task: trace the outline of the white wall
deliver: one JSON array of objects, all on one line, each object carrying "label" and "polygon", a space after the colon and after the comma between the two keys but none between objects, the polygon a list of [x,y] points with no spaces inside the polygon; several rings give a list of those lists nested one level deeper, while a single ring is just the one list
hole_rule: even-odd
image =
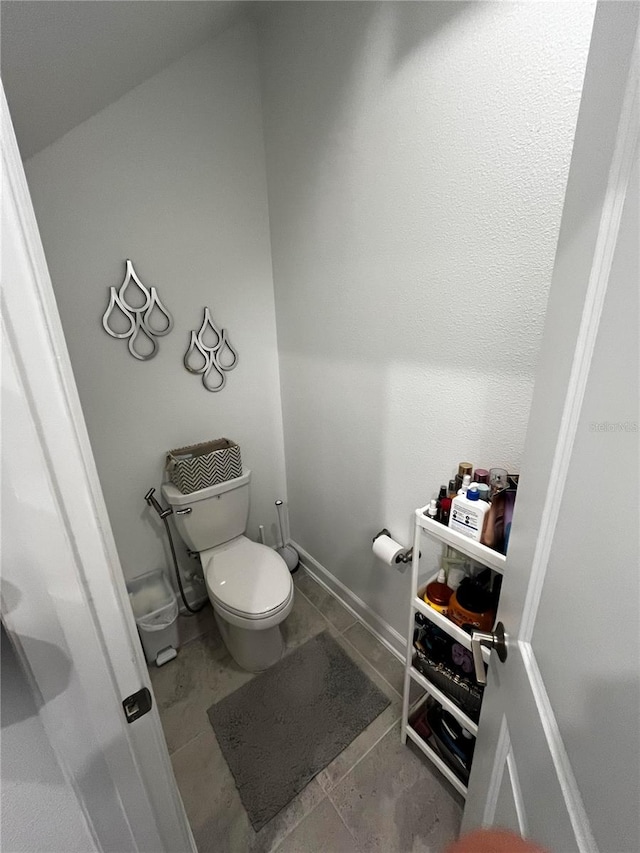
[{"label": "white wall", "polygon": [[[170,66],[79,126],[26,163],[26,170],[91,441],[125,576],[130,578],[168,562],[159,522],[142,501],[149,486],[159,486],[164,453],[171,448],[224,435],[237,441],[242,447],[244,465],[253,471],[249,534],[256,537],[258,524],[275,522],[274,499],[284,496],[285,485],[281,413],[259,84],[254,30],[249,24],[240,24]],[[159,353],[148,363],[130,357],[125,342],[110,338],[100,326],[110,286],[122,283],[125,258],[131,258],[144,284],[155,287],[175,319],[174,331],[159,340]],[[199,327],[204,306],[208,304],[218,325],[227,329],[240,360],[222,392],[210,393],[181,364],[191,329]]]},{"label": "white wall", "polygon": [[407,579],[371,557],[371,538],[383,525],[408,544],[413,507],[426,503],[462,460],[517,469],[520,461],[593,16],[592,4],[430,3],[283,3],[274,18],[263,21],[262,66],[268,184],[292,538],[398,631],[405,631]]},{"label": "white wall", "polygon": [[96,848],[73,790],[59,766],[41,721],[28,684],[3,628],[1,632],[2,710],[1,765],[2,771],[1,799],[2,819],[0,845],[5,853],[88,853]]}]

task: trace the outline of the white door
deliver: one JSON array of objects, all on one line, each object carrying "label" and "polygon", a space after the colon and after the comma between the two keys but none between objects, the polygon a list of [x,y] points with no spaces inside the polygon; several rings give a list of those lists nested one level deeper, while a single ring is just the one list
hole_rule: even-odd
[{"label": "white door", "polygon": [[[3,91],[0,86],[2,130],[2,622],[22,664],[37,702],[38,715],[69,790],[76,800],[96,850],[186,853],[196,849],[177,789],[156,709],[128,724],[121,701],[143,687],[150,686],[98,480],[23,171]],[[49,804],[46,777],[39,788],[31,788],[34,821],[39,813],[36,789]],[[49,851],[60,850],[52,824]]]},{"label": "white door", "polygon": [[597,10],[572,161],[512,533],[498,615],[508,635],[508,657],[502,664],[493,652],[463,822],[464,831],[483,825],[506,826],[545,845],[553,852],[637,853],[640,849],[640,595],[638,546],[639,402],[639,230],[638,109],[637,3],[601,3]]}]

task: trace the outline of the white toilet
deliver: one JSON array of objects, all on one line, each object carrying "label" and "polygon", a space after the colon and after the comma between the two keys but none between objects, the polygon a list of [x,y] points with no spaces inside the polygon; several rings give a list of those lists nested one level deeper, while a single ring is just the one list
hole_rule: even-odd
[{"label": "white toilet", "polygon": [[254,672],[267,669],[281,658],[285,647],[279,624],[291,613],[294,597],[294,588],[290,572],[281,556],[267,546],[253,542],[244,536],[249,512],[249,487],[251,472],[246,470],[242,476],[189,494],[182,494],[171,482],[162,485],[162,494],[173,510],[176,527],[186,545],[200,555],[208,593],[220,631],[228,651],[242,668]]}]

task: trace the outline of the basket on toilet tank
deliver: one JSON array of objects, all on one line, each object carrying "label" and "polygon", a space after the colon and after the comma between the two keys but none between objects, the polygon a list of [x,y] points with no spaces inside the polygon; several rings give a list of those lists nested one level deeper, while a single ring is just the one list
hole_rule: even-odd
[{"label": "basket on toilet tank", "polygon": [[226,437],[214,440],[171,450],[167,455],[165,468],[168,478],[179,490],[182,494],[188,494],[242,476],[242,464],[240,446]]}]

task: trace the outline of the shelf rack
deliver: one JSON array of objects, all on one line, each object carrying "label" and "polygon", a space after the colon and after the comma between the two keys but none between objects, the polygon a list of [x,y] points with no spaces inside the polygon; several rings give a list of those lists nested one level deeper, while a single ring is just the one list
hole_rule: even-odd
[{"label": "shelf rack", "polygon": [[466,799],[467,794],[467,787],[449,767],[428,743],[422,739],[418,733],[408,724],[406,726],[406,736],[413,741],[416,745],[440,771],[448,780],[457,791]]},{"label": "shelf rack", "polygon": [[[409,697],[411,681],[417,684],[425,691],[425,697],[414,704],[413,708],[418,707],[427,695],[432,697],[466,729],[476,737],[479,726],[469,717],[441,690],[433,684],[413,666],[413,636],[416,612],[420,613],[466,648],[471,650],[471,639],[470,635],[423,601],[418,588],[421,538],[423,534],[458,551],[476,562],[502,574],[506,563],[506,556],[473,540],[426,516],[426,507],[415,509],[413,551],[411,577],[411,602],[407,640],[401,737],[404,744],[408,737],[440,771],[464,798],[467,793],[467,788],[454,772],[433,748],[409,725],[410,707]],[[483,647],[483,659],[488,663],[491,651]]]},{"label": "shelf rack", "polygon": [[[446,617],[426,604],[419,593],[418,595],[413,597],[412,606],[414,612],[419,612],[458,642],[462,646],[471,651],[471,638],[469,634]],[[490,653],[490,649],[483,646],[482,651],[484,662],[489,663]],[[434,575],[428,582],[436,580],[437,575]]]},{"label": "shelf rack", "polygon": [[479,563],[492,569],[502,575],[506,561],[506,556],[453,530],[447,526],[430,518],[425,515],[427,507],[423,507],[415,510],[415,522],[418,545],[421,531],[444,544],[448,545]]}]

